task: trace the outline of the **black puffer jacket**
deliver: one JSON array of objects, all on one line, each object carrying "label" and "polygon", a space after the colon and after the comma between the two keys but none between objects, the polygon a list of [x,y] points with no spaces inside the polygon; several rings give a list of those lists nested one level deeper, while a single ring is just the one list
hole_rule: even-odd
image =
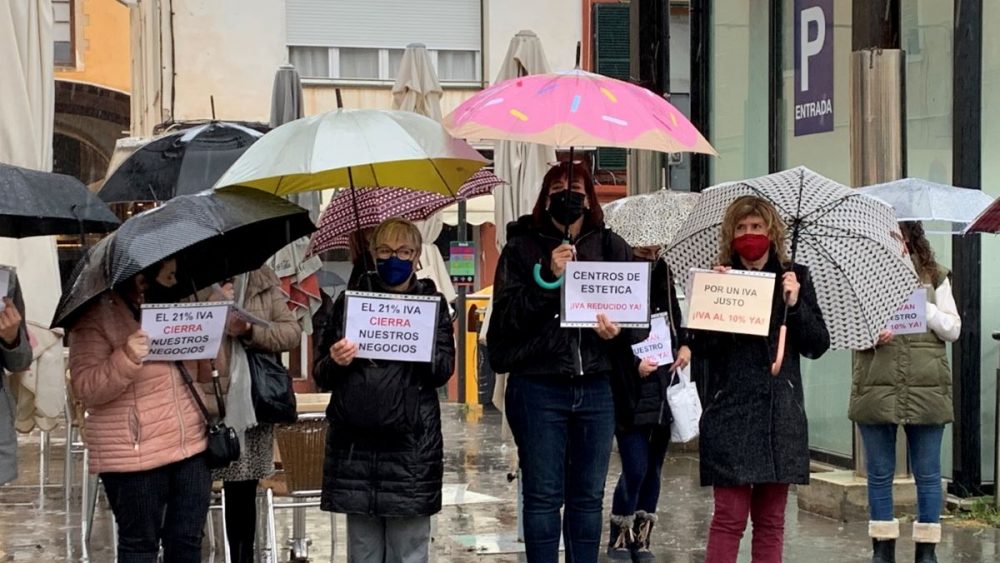
[{"label": "black puffer jacket", "polygon": [[[662,366],[649,376],[643,379],[629,370],[624,369],[622,375],[613,379],[616,410],[616,425],[619,430],[648,426],[669,426],[672,420],[670,410],[666,400],[666,388],[670,385],[673,378],[668,366]],[[675,357],[680,346],[687,345],[687,332],[682,327],[682,316],[672,277],[664,260],[657,260],[651,273],[651,313],[669,312],[671,337]],[[621,364],[626,365],[634,360],[630,348],[626,357],[621,359]]]},{"label": "black puffer jacket", "polygon": [[771,376],[770,367],[776,352],[779,331],[784,311],[781,277],[786,270],[773,254],[763,270],[777,275],[772,304],[769,337],[691,330],[690,335],[693,355],[706,362],[709,396],[700,423],[700,471],[702,486],[733,486],[761,483],[806,484],[809,480],[808,428],[803,403],[800,357],[815,359],[823,355],[829,347],[829,336],[808,270],[805,266],[795,264],[794,269],[801,286],[797,305],[789,309],[785,355],[781,369],[777,376]]},{"label": "black puffer jacket", "polygon": [[[540,288],[534,280],[532,271],[535,264],[542,264],[542,277],[548,280],[554,280],[550,267],[551,252],[563,242],[563,234],[547,220],[542,228],[535,227],[531,216],[524,216],[508,226],[508,241],[501,254],[495,277],[493,311],[487,333],[487,342],[491,367],[498,373],[509,373],[513,376],[531,375],[572,377],[586,375],[610,374],[612,370],[611,352],[620,350],[635,331],[623,330],[619,337],[605,342],[591,329],[561,328],[559,319],[561,298],[560,289],[551,290]],[[578,261],[631,261],[632,250],[623,239],[602,225],[585,227],[575,242]]]},{"label": "black puffer jacket", "polygon": [[[436,346],[431,363],[356,360],[346,367],[337,365],[329,356],[329,348],[343,337],[345,296],[341,295],[333,305],[332,320],[318,340],[314,375],[319,388],[332,393],[327,415],[330,424],[326,448],[321,506],[323,510],[348,514],[394,517],[428,516],[440,511],[443,470],[443,452],[440,409],[437,389],[448,381],[454,371],[455,343],[447,304],[431,280],[417,280],[407,293],[439,296]],[[373,291],[390,292],[375,277],[372,281]]]}]

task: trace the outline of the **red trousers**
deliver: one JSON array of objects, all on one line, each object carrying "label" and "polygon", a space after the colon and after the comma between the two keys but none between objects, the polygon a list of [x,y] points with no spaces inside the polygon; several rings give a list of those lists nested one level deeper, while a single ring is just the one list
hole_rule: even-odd
[{"label": "red trousers", "polygon": [[752,563],[782,563],[785,510],[789,486],[785,484],[757,484],[734,487],[714,487],[714,513],[710,529],[705,563],[736,563],[740,544],[749,518],[753,521]]}]

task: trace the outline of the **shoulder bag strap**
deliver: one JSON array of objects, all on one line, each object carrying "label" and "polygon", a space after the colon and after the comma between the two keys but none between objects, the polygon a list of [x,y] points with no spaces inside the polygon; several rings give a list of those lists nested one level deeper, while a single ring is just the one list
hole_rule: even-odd
[{"label": "shoulder bag strap", "polygon": [[[211,424],[211,416],[199,393],[195,389],[192,377],[182,362],[178,361],[175,364],[180,372],[185,383],[202,413],[207,423]],[[224,403],[221,398],[221,388],[218,379],[218,373],[213,364],[212,376],[213,382],[213,386],[220,415],[220,419],[224,419],[226,415]]]}]

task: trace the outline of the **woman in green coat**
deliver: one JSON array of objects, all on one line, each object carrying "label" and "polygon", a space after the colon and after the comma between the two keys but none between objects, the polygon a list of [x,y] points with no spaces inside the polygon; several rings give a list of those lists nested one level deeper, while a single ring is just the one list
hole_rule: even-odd
[{"label": "woman in green coat", "polygon": [[918,519],[913,528],[917,563],[936,563],[935,546],[941,539],[940,516],[942,504],[941,466],[941,444],[945,424],[953,421],[951,370],[947,358],[946,343],[956,341],[961,331],[961,322],[951,288],[949,271],[937,264],[920,222],[900,224],[906,249],[910,255],[922,286],[927,290],[926,318],[928,332],[915,335],[894,335],[888,329],[882,332],[875,347],[855,354],[849,418],[859,425],[866,459],[870,516],[869,533],[873,540],[873,563],[895,562],[895,541],[899,534],[899,523],[893,513],[892,484],[895,471],[895,442],[898,426],[902,425],[907,436],[909,459],[916,483],[918,500]]}]

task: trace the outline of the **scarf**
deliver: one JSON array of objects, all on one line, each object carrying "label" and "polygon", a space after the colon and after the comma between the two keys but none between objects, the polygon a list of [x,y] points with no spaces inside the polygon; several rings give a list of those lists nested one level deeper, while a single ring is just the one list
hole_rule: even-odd
[{"label": "scarf", "polygon": [[[229,387],[226,397],[226,411],[225,423],[237,432],[242,448],[245,448],[245,431],[256,426],[257,422],[252,400],[251,381],[249,365],[245,348],[240,338],[229,338],[230,353],[229,360]],[[243,273],[234,279],[235,304],[241,308],[245,305],[248,275]]]}]

